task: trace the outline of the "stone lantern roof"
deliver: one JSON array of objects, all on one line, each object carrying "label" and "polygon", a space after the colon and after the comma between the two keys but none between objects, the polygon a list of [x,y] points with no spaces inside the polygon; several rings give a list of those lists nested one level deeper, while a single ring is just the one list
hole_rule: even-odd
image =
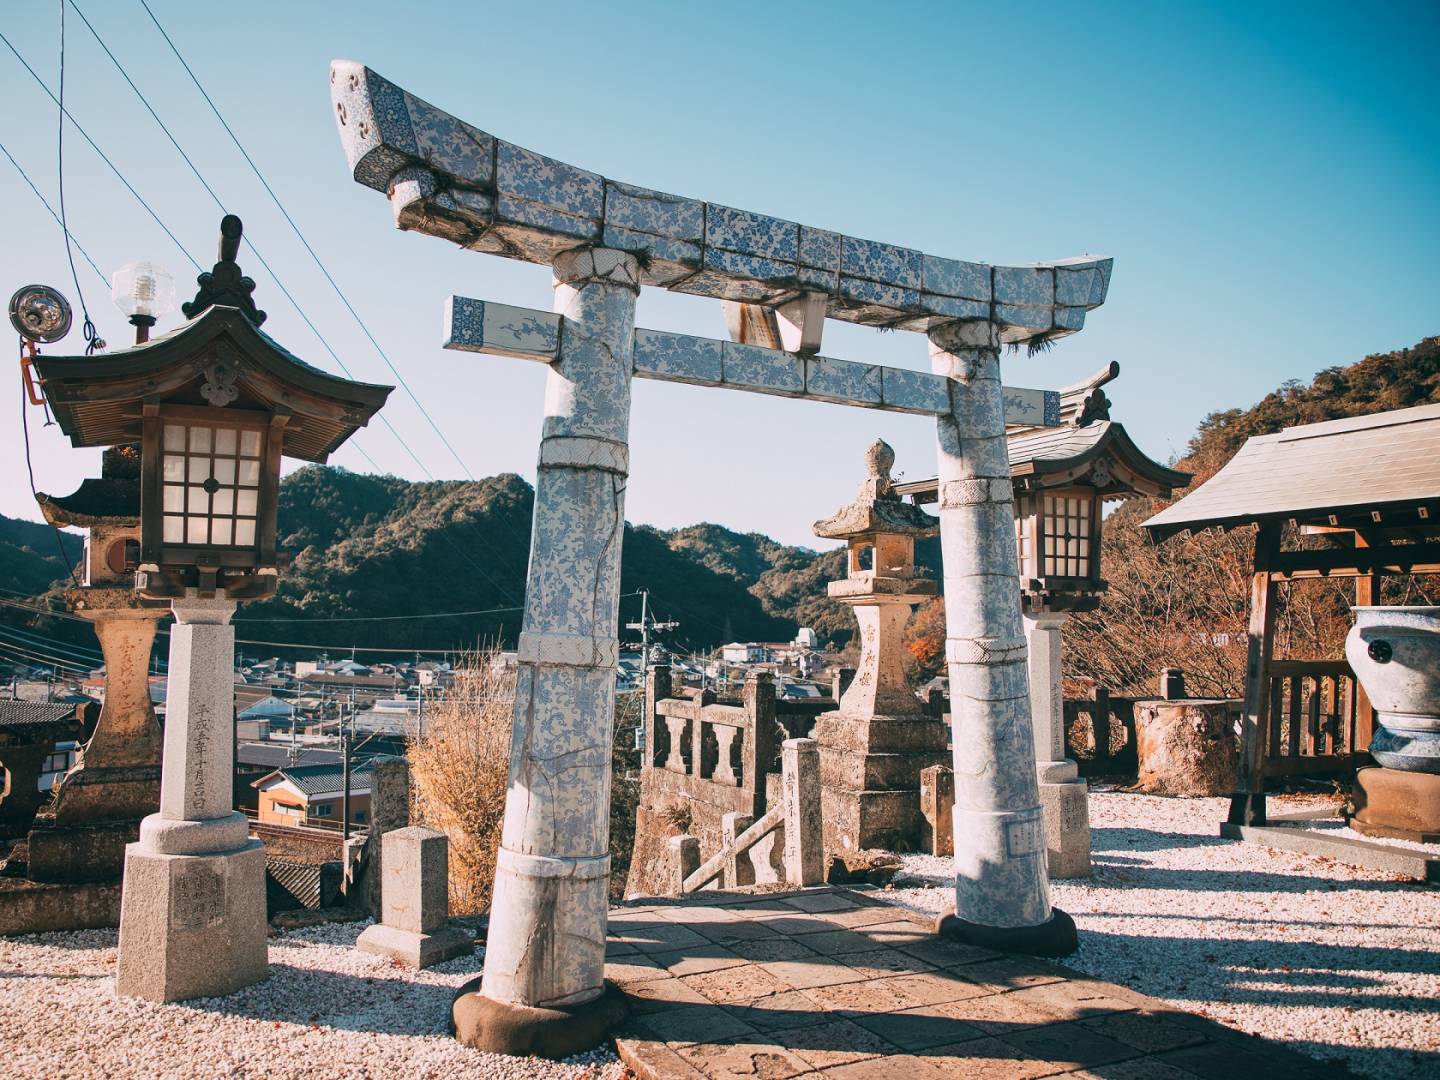
[{"label": "stone lantern roof", "polygon": [[816,522],[813,527],[815,535],[824,539],[851,540],[880,533],[921,538],[933,536],[938,532],[938,520],[913,503],[906,503],[895,489],[890,474],[895,458],[894,450],[882,440],[877,440],[866,453],[868,476],[861,484],[855,500],[838,511],[833,517]]}]

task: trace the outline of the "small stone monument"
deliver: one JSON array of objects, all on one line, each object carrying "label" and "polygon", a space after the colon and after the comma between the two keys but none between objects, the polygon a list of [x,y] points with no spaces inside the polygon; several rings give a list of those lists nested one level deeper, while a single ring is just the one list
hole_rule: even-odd
[{"label": "small stone monument", "polygon": [[852,607],[859,625],[861,654],[853,680],[840,699],[837,711],[818,716],[812,735],[819,745],[826,850],[841,855],[863,849],[918,844],[923,830],[919,799],[921,769],[948,759],[946,726],[928,714],[908,684],[903,665],[902,636],[913,606],[937,593],[936,582],[919,577],[914,566],[914,540],[936,534],[938,522],[914,504],[904,502],[893,489],[890,473],[896,456],[889,445],[878,439],[866,454],[868,474],[853,502],[813,528],[816,536],[848,542],[848,577],[829,584],[828,595]]},{"label": "small stone monument", "polygon": [[388,956],[416,968],[424,968],[473,951],[473,935],[448,923],[448,839],[443,832],[422,825],[389,831],[381,836],[382,858],[382,921],[365,929],[356,942],[361,951]]}]

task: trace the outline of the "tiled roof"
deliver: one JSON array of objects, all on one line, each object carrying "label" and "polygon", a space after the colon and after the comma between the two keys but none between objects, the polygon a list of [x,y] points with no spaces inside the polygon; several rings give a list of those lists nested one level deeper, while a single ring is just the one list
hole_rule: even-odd
[{"label": "tiled roof", "polygon": [[1440,500],[1440,403],[1288,428],[1276,434],[1252,437],[1220,471],[1191,493],[1149,519],[1143,526],[1158,540],[1182,531],[1218,526],[1230,527],[1266,520],[1302,519],[1411,506]]},{"label": "tiled roof", "polygon": [[[343,783],[343,766],[339,763],[282,767],[275,771],[307,796],[341,790]],[[368,761],[351,767],[351,794],[359,790],[368,791],[373,773],[373,766]],[[255,784],[263,783],[268,776]]]},{"label": "tiled roof", "polygon": [[0,727],[12,727],[60,723],[74,716],[76,712],[76,704],[4,699],[0,699]]}]

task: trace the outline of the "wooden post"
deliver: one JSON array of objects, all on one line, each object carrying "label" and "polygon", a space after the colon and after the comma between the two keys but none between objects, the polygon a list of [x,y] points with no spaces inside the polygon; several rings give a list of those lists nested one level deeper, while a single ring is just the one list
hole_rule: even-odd
[{"label": "wooden post", "polygon": [[1275,585],[1269,569],[1280,547],[1280,523],[1266,523],[1259,526],[1255,539],[1255,560],[1252,578],[1249,616],[1244,711],[1242,715],[1237,790],[1233,795],[1228,820],[1233,825],[1263,825],[1266,821],[1264,778],[1269,672],[1273,649],[1275,614]]}]

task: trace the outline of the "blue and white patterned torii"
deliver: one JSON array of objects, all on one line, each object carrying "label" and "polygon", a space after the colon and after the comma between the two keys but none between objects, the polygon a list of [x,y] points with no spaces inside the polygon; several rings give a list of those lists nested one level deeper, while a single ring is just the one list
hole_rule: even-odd
[{"label": "blue and white patterned torii", "polygon": [[[554,313],[455,298],[448,305],[446,347],[537,360],[548,365],[506,811],[488,937],[477,1044],[515,1050],[514,1028],[573,1020],[602,999],[607,899],[611,733],[631,378],[637,376],[933,416],[937,421],[942,542],[955,759],[956,912],[940,932],[1014,950],[1062,953],[1074,948],[1074,924],[1049,904],[1045,843],[1037,788],[1005,424],[1059,424],[1056,393],[1001,388],[998,353],[1003,343],[1039,344],[1075,332],[1107,293],[1111,260],[1091,258],[1012,268],[958,261],[618,183],[499,140],[421,101],[356,62],[336,61],[330,75],[339,129],[355,180],[388,194],[397,226],[442,237],[469,249],[553,266]],[[928,334],[933,374],[828,358],[817,354],[826,317]],[[634,328],[635,299],[644,284],[728,301],[730,342]]]}]

